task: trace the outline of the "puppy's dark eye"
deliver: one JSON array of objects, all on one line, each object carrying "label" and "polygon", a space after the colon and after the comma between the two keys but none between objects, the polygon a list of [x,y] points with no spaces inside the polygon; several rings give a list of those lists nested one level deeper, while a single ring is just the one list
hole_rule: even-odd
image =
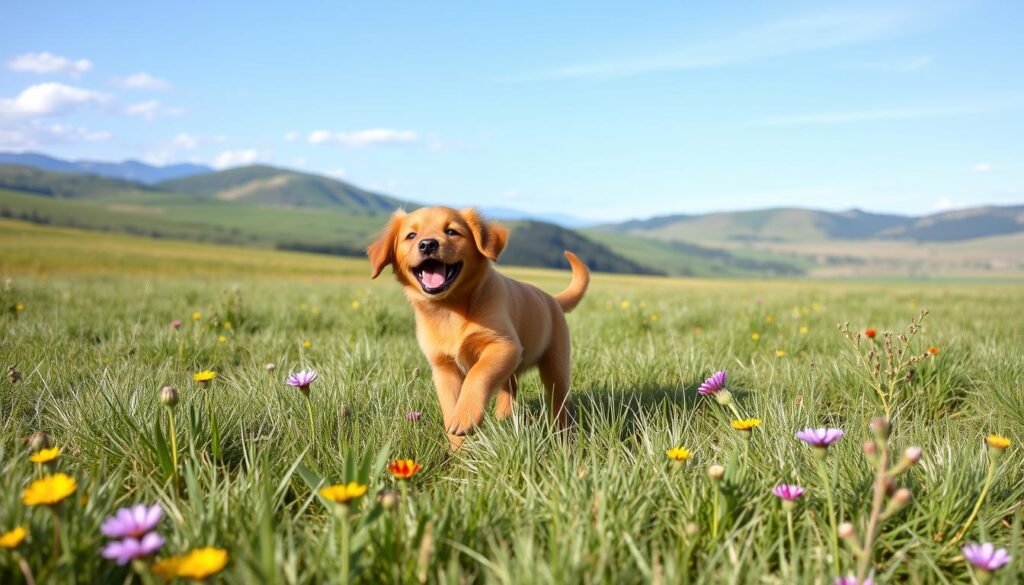
[{"label": "puppy's dark eye", "polygon": [[452,237],[457,236],[460,234],[455,230],[450,228],[445,230],[445,234]]},{"label": "puppy's dark eye", "polygon": [[415,238],[417,234],[415,232],[412,232],[408,233],[405,239],[407,240],[411,240]]}]

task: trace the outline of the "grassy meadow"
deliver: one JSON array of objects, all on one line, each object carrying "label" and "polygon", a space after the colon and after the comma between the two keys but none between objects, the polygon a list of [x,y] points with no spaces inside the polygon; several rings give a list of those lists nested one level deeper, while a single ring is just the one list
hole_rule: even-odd
[{"label": "grassy meadow", "polygon": [[[993,584],[1024,581],[1024,326],[1024,286],[1012,283],[881,283],[675,279],[595,275],[587,297],[568,318],[573,337],[573,428],[557,436],[547,429],[536,373],[524,377],[514,417],[490,421],[455,454],[449,454],[427,365],[414,341],[412,312],[390,277],[369,281],[366,261],[135,238],[0,221],[0,276],[11,280],[0,292],[0,366],[17,370],[0,379],[0,534],[24,525],[28,537],[15,548],[0,548],[0,583],[21,583],[27,569],[37,583],[157,583],[146,564],[122,566],[101,557],[103,521],[122,506],[159,503],[163,510],[159,559],[207,546],[226,550],[229,560],[209,583],[731,583],[824,584],[869,565],[876,583],[982,583],[989,575],[970,569],[959,549],[966,542],[991,542],[1010,551],[1014,561],[991,574]],[[875,464],[862,452],[872,418],[883,414],[868,352],[884,349],[887,330],[899,334],[926,308],[929,312],[902,354],[920,359],[894,371],[890,444],[895,465],[906,447],[921,447],[921,460],[893,476],[893,487],[910,489],[910,501],[874,494]],[[76,479],[76,492],[53,508],[23,505],[22,491],[49,466]],[[793,434],[806,427],[837,427],[847,433],[821,459]],[[369,488],[346,508],[318,496],[319,485],[353,481]],[[696,393],[699,385],[717,370],[727,370],[733,408]],[[26,437],[43,430],[62,451],[53,464],[33,464]],[[555,293],[569,281],[566,272],[501,269]],[[174,415],[177,468],[170,453],[169,411],[158,397],[167,384],[181,393]],[[866,554],[833,535],[847,521],[861,542],[875,525],[878,535]],[[423,470],[405,482],[391,477],[386,462],[413,458]],[[807,489],[789,513],[772,491],[781,482]],[[308,397],[283,383],[289,372],[316,369]],[[991,465],[984,438],[993,432],[1011,440],[1002,458]],[[875,328],[876,338],[850,342],[836,326],[847,321],[853,335]],[[763,420],[748,432],[730,427],[735,415]],[[219,374],[207,387],[193,381],[193,373],[209,369]],[[684,446],[693,457],[675,463],[665,453]],[[712,464],[725,467],[720,480],[708,477]],[[871,513],[880,501],[889,512]]]}]

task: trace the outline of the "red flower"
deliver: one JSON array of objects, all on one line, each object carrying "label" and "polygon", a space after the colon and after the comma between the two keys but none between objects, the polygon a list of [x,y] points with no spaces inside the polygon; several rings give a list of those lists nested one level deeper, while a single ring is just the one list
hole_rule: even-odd
[{"label": "red flower", "polygon": [[410,459],[399,459],[390,463],[388,466],[389,471],[398,479],[409,479],[422,469],[422,465],[419,464]]},{"label": "red flower", "polygon": [[876,334],[876,330],[872,328],[869,328],[864,331],[865,336],[871,339],[875,338]]},{"label": "red flower", "polygon": [[938,347],[934,346],[930,346],[927,351],[930,355],[937,355],[940,351]]}]

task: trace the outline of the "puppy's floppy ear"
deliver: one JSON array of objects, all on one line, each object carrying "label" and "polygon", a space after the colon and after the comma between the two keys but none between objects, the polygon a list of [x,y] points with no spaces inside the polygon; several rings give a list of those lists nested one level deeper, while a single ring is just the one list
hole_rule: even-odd
[{"label": "puppy's floppy ear", "polygon": [[388,223],[381,231],[375,240],[366,250],[371,263],[371,278],[375,279],[388,264],[393,265],[395,261],[394,247],[401,219],[407,215],[404,210],[399,209],[395,211]]},{"label": "puppy's floppy ear", "polygon": [[492,261],[496,261],[507,245],[509,233],[507,229],[500,224],[484,220],[474,208],[466,208],[459,212],[471,230],[478,250],[486,257]]}]

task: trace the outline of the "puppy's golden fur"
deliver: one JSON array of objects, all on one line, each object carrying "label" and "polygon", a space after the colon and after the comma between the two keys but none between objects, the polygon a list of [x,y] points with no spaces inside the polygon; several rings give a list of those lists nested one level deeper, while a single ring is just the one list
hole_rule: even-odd
[{"label": "puppy's golden fur", "polygon": [[572,268],[572,281],[567,289],[554,297],[531,285],[504,276],[491,267],[507,245],[508,231],[500,225],[486,221],[473,209],[456,210],[444,207],[429,207],[410,212],[398,211],[367,251],[375,279],[389,264],[414,310],[418,343],[429,362],[451,446],[457,447],[465,435],[474,431],[482,422],[491,396],[497,395],[496,417],[510,417],[517,391],[516,374],[537,365],[546,393],[547,402],[559,428],[566,426],[566,402],[570,381],[570,337],[564,313],[573,309],[583,297],[589,282],[589,270],[572,252],[564,252]]}]

